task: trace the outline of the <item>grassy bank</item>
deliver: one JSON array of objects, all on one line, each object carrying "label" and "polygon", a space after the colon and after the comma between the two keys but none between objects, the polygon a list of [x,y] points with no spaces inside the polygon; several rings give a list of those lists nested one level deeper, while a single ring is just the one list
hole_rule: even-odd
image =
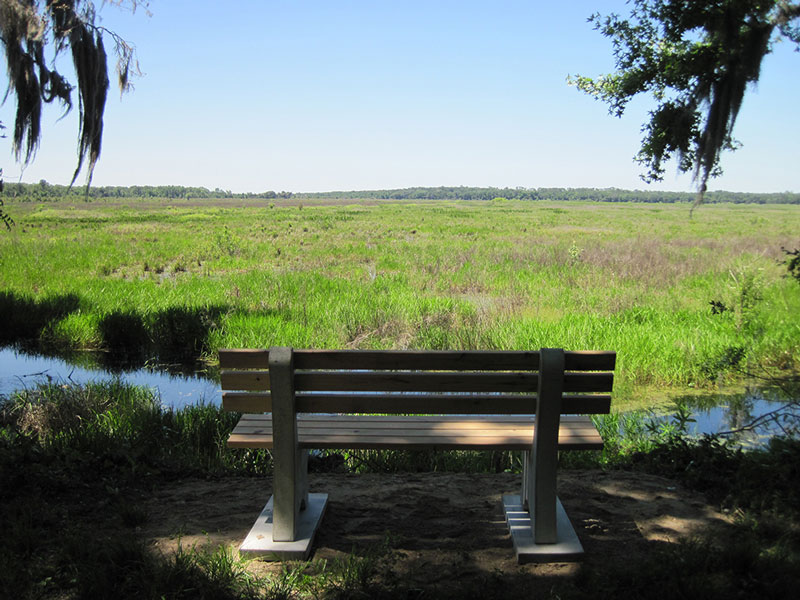
[{"label": "grassy bank", "polygon": [[[355,553],[337,561],[287,565],[277,574],[257,578],[228,548],[182,548],[177,554],[163,556],[152,550],[136,532],[149,516],[135,499],[151,495],[162,485],[186,477],[215,477],[226,474],[270,474],[269,454],[226,450],[223,443],[234,419],[213,407],[190,407],[177,412],[162,409],[150,392],[116,383],[81,386],[50,385],[24,391],[2,401],[0,413],[0,596],[12,598],[416,598],[425,590],[408,589],[393,568],[391,543]],[[626,594],[644,598],[683,597],[727,598],[744,592],[757,597],[790,597],[797,585],[800,562],[800,446],[797,441],[777,440],[766,450],[744,453],[715,440],[692,442],[671,429],[651,429],[641,416],[620,429],[614,418],[604,425],[608,451],[565,457],[562,466],[640,470],[669,476],[705,493],[717,505],[739,515],[725,538],[703,537],[655,547],[650,554],[628,557],[623,565],[612,563],[585,569],[575,577],[553,581],[552,593],[563,598],[611,597]],[[486,462],[453,453],[386,453],[379,461],[345,455],[340,461],[318,461],[315,467],[342,471],[460,469],[483,471],[516,466],[508,455],[498,465],[488,452]],[[458,581],[447,583],[453,597],[513,597],[531,585],[521,573],[510,577],[489,577],[480,589],[461,589]]]},{"label": "grassy bank", "polygon": [[796,206],[715,205],[702,208],[691,220],[684,205],[488,202],[315,206],[246,205],[221,202],[197,204],[55,203],[14,205],[17,228],[0,238],[0,311],[7,320],[0,344],[29,340],[49,348],[102,348],[124,357],[172,361],[214,356],[216,348],[283,344],[301,347],[418,348],[532,348],[556,346],[579,349],[613,349],[619,352],[618,397],[635,395],[634,388],[712,383],[736,366],[754,363],[782,366],[795,362],[800,342],[800,289],[784,276],[781,247],[799,246],[800,212]]}]

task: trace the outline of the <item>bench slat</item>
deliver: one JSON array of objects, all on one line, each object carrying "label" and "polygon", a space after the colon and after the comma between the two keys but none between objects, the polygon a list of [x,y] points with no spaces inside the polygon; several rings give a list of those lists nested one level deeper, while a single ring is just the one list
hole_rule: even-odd
[{"label": "bench slat", "polygon": [[491,372],[443,373],[386,371],[356,372],[306,371],[295,374],[295,386],[298,391],[398,391],[413,392],[436,391],[465,392],[481,392],[526,391],[535,390],[539,377],[533,373],[497,373]]},{"label": "bench slat", "polygon": [[[295,366],[299,369],[352,369],[354,364],[364,369],[389,370],[537,370],[539,366],[539,351],[415,351],[329,350],[311,350],[295,349],[294,354]],[[616,353],[607,351],[567,351],[565,355],[565,368],[569,371],[582,371],[586,370],[611,371],[615,369]],[[221,349],[219,353],[220,369],[266,369],[268,365],[268,349]]]},{"label": "bench slat", "polygon": [[[355,449],[439,448],[444,449],[468,448],[480,449],[526,450],[530,448],[533,432],[533,422],[527,417],[505,417],[501,421],[473,418],[444,417],[434,418],[400,417],[382,417],[376,418],[333,415],[311,419],[304,417],[298,419],[299,446],[306,448]],[[559,432],[559,449],[602,449],[602,439],[588,417],[568,417],[561,420]],[[228,445],[232,447],[251,447],[272,448],[271,420],[265,415],[251,415],[242,419],[229,438]]]},{"label": "bench slat", "polygon": [[[377,440],[382,437],[393,436],[401,436],[407,438],[425,437],[456,436],[475,438],[491,437],[496,438],[501,436],[524,437],[533,432],[533,425],[507,423],[502,425],[494,424],[490,427],[461,427],[454,424],[449,427],[444,427],[439,424],[423,423],[415,424],[416,429],[411,429],[412,424],[374,423],[363,423],[356,426],[340,423],[333,425],[326,425],[321,424],[307,424],[303,425],[304,435],[311,436],[332,436],[343,435],[368,437]],[[264,424],[257,426],[240,428],[235,435],[264,435],[271,436],[271,429]],[[590,425],[576,426],[569,427],[569,435],[593,435],[596,429]]]},{"label": "bench slat", "polygon": [[[538,374],[521,372],[471,372],[463,373],[379,371],[368,372],[356,371],[305,371],[295,373],[295,389],[299,391],[386,391],[422,392],[426,391],[457,392],[517,392],[536,391],[538,384]],[[565,374],[564,392],[611,392],[613,383],[613,372],[569,372]],[[269,389],[269,371],[252,370],[248,371],[223,371],[220,376],[223,389],[256,391]]]},{"label": "bench slat", "polygon": [[[528,430],[534,426],[534,417],[502,418],[491,417],[490,421],[481,418],[467,419],[437,416],[386,417],[364,416],[344,418],[340,415],[320,415],[318,419],[302,419],[302,427],[312,430],[345,428],[350,429],[354,428],[366,430],[373,429],[394,429],[398,428],[409,429],[419,426],[428,429],[482,432],[500,430]],[[237,431],[244,432],[271,427],[271,419],[260,419],[244,418]],[[591,420],[577,416],[576,420],[563,419],[576,427],[595,428]]]},{"label": "bench slat", "polygon": [[222,406],[224,410],[232,412],[253,413],[271,412],[272,408],[271,394],[268,392],[224,392],[222,395]]},{"label": "bench slat", "polygon": [[[296,398],[296,411],[303,413],[354,413],[409,414],[428,412],[434,410],[439,414],[531,414],[535,412],[536,394],[485,394],[481,395],[407,394],[300,394]],[[230,411],[249,413],[272,412],[270,393],[238,392],[225,392],[223,396],[223,409]],[[562,414],[606,414],[610,411],[611,395],[565,395],[562,400]]]},{"label": "bench slat", "polygon": [[[462,392],[513,392],[536,391],[538,384],[538,373],[479,372],[457,373],[401,372],[349,372],[307,371],[295,374],[295,388],[299,391],[401,391],[412,392],[435,391]],[[613,383],[613,373],[571,373],[564,374],[564,392],[611,392]]]},{"label": "bench slat", "polygon": [[[333,426],[337,423],[351,426],[373,423],[417,423],[424,422],[469,427],[515,424],[532,425],[535,419],[535,415],[375,415],[314,414],[313,414],[298,415],[298,422],[310,427],[327,426]],[[260,426],[271,421],[271,414],[256,414],[254,415],[244,415],[240,420],[241,426]],[[591,418],[583,415],[567,415],[562,417],[563,422],[579,423],[593,426]]]},{"label": "bench slat", "polygon": [[220,369],[246,369],[250,368],[263,369],[268,369],[268,359],[269,353],[267,349],[220,349],[218,352]]},{"label": "bench slat", "polygon": [[270,389],[269,370],[249,370],[245,371],[239,370],[223,370],[220,374],[221,388],[229,390],[245,390],[260,391]]},{"label": "bench slat", "polygon": [[393,370],[458,371],[494,370],[523,370],[534,371],[538,369],[539,359],[539,351],[420,351],[406,350],[402,351],[344,350],[296,350],[296,365],[298,369],[317,370],[344,370],[353,369],[355,364],[360,369],[387,371]]},{"label": "bench slat", "polygon": [[[410,449],[441,450],[494,450],[525,451],[530,448],[530,441],[527,435],[516,437],[505,436],[496,438],[466,438],[462,436],[423,438],[414,440],[404,437],[395,437],[379,436],[373,441],[366,437],[358,434],[351,436],[329,436],[310,439],[305,436],[301,437],[299,447],[306,449],[379,450],[406,450]],[[559,436],[558,450],[602,450],[602,443],[593,436],[566,438]],[[230,437],[229,446],[233,448],[272,448],[271,440],[266,444],[261,436],[252,436],[243,435]]]}]

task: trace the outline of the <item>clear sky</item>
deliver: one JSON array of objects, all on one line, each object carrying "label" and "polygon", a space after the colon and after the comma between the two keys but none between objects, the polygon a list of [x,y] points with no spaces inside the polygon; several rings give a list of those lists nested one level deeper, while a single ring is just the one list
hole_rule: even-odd
[{"label": "clear sky", "polygon": [[[640,128],[652,104],[645,100],[634,102],[622,120],[609,116],[605,106],[566,84],[567,74],[598,75],[614,69],[610,43],[585,21],[592,12],[628,14],[625,1],[587,2],[387,0],[151,1],[151,17],[141,10],[133,14],[106,5],[100,12],[102,24],[136,45],[144,77],[135,81],[135,92],[122,96],[112,90],[107,107],[103,151],[95,172],[94,185],[182,185],[224,189],[236,192],[354,190],[422,186],[595,187],[691,190],[691,179],[668,170],[664,183],[648,186],[638,178],[642,169],[631,160],[639,148]],[[800,191],[800,119],[796,113],[800,96],[800,56],[790,44],[779,44],[765,62],[760,84],[747,95],[734,133],[744,148],[723,158],[724,176],[713,181],[710,188],[737,191]],[[55,105],[47,110],[41,147],[35,160],[22,174],[22,182],[68,183],[76,164],[77,110],[60,121],[61,111]],[[6,140],[0,140],[6,181],[17,181],[21,172]],[[8,126],[13,123],[13,100],[0,107],[0,119]]]}]

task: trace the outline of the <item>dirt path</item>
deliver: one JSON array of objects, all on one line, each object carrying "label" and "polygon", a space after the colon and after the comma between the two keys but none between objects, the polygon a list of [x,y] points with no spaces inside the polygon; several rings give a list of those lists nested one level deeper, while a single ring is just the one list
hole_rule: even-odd
[{"label": "dirt path", "polygon": [[[477,591],[499,578],[507,582],[514,579],[522,589],[542,585],[550,579],[577,575],[582,564],[517,565],[501,507],[501,494],[515,493],[520,476],[508,474],[446,474],[428,473],[391,475],[311,474],[311,491],[327,491],[330,496],[328,508],[315,544],[312,559],[331,559],[388,545],[392,552],[392,573],[409,589],[446,589],[454,580]],[[724,527],[729,519],[706,504],[702,497],[687,491],[669,479],[631,472],[563,471],[559,479],[559,494],[587,552],[583,566],[625,560],[633,553],[648,553],[659,544],[670,543],[707,527]],[[179,542],[185,545],[239,545],[270,494],[270,480],[257,478],[225,478],[213,480],[184,480],[161,488],[143,502],[150,518],[140,532],[163,552],[175,551]],[[260,573],[276,571],[280,565],[256,561],[250,567]]]}]

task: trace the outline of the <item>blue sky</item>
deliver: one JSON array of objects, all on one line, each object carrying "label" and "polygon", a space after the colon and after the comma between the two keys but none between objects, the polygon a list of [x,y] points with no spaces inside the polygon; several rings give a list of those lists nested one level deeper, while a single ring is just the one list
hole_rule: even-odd
[{"label": "blue sky", "polygon": [[[243,2],[152,0],[149,15],[105,7],[100,12],[104,25],[135,43],[144,76],[135,81],[135,91],[121,97],[113,91],[107,105],[103,151],[94,175],[94,185],[182,185],[245,191],[329,191],[423,186],[596,187],[691,190],[691,179],[668,170],[663,183],[648,186],[638,178],[642,169],[631,160],[639,148],[640,128],[651,105],[647,100],[633,102],[622,120],[609,116],[606,107],[566,84],[567,74],[598,75],[614,69],[610,43],[585,21],[591,13],[628,12],[625,2],[445,1],[281,1]],[[800,191],[800,120],[795,112],[800,91],[800,55],[788,44],[780,44],[764,63],[761,82],[746,98],[734,133],[744,148],[724,157],[725,176],[713,181],[710,188],[740,191]],[[22,182],[68,183],[76,163],[77,110],[61,120],[58,107],[50,107],[44,119],[44,137],[35,161],[22,172]],[[1,140],[6,180],[17,181],[21,172],[6,140]],[[14,120],[11,100],[0,108],[0,119],[9,126]]]}]

